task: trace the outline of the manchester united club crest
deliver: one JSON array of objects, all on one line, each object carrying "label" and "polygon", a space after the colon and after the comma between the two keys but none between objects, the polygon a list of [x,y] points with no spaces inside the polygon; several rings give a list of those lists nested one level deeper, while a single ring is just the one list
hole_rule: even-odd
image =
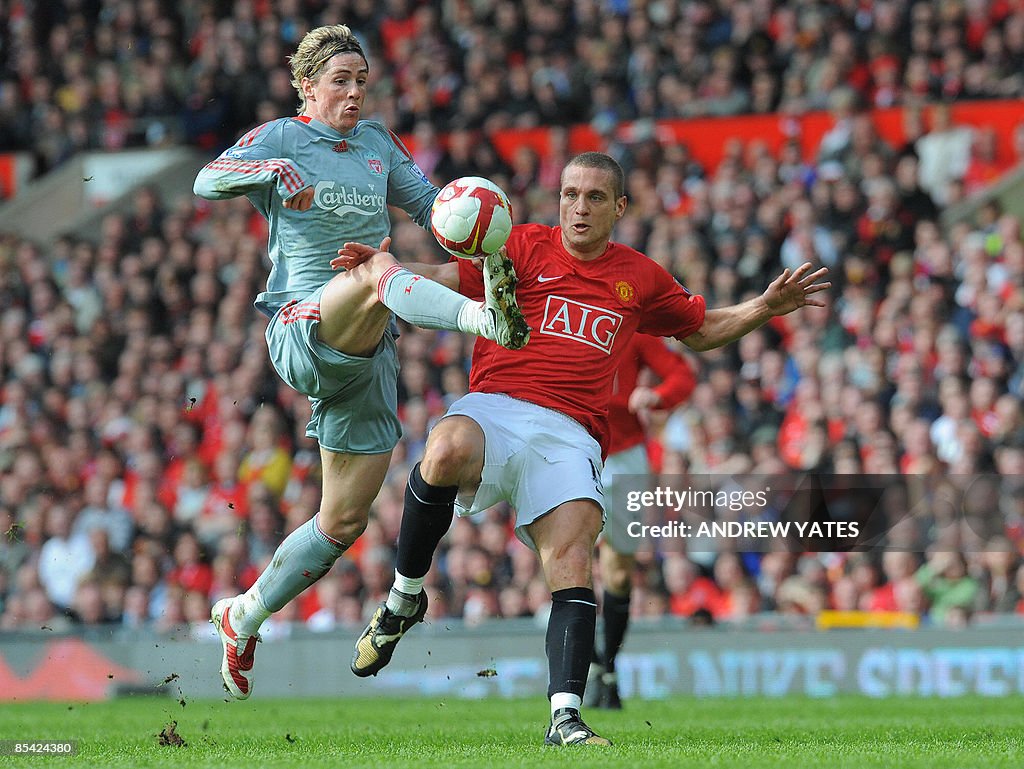
[{"label": "manchester united club crest", "polygon": [[629,303],[633,301],[635,297],[635,290],[631,284],[626,281],[622,280],[616,282],[614,287],[617,297],[624,303]]}]

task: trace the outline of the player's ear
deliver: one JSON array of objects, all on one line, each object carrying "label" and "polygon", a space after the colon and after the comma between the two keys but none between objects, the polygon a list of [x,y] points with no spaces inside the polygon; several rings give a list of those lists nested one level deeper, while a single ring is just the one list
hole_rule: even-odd
[{"label": "player's ear", "polygon": [[623,195],[616,200],[616,219],[621,218],[624,214],[627,207],[628,199],[626,195]]},{"label": "player's ear", "polygon": [[315,101],[315,82],[305,76],[300,82],[303,94],[305,97],[306,101]]}]

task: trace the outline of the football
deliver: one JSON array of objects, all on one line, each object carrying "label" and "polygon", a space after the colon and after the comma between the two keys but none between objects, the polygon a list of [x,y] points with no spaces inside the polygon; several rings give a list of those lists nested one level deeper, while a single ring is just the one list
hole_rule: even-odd
[{"label": "football", "polygon": [[502,189],[487,179],[478,177],[461,177],[451,182],[441,189],[434,201],[431,216],[431,229],[441,246],[456,257],[471,258],[494,253],[507,241],[512,229],[512,211],[510,201]]}]

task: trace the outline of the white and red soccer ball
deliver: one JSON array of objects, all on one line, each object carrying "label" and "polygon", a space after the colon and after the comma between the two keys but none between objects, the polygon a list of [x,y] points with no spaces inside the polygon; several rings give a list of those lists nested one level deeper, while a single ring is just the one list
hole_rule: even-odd
[{"label": "white and red soccer ball", "polygon": [[461,177],[451,182],[441,189],[433,203],[431,217],[431,229],[440,245],[456,257],[471,258],[494,253],[507,241],[512,229],[512,209],[507,195],[494,183],[482,177]]}]

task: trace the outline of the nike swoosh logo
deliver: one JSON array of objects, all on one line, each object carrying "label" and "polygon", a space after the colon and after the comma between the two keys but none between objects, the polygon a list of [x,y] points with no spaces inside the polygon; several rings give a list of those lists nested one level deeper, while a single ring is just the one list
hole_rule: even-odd
[{"label": "nike swoosh logo", "polygon": [[543,283],[559,279],[565,276],[560,276],[546,277],[539,275],[537,279],[538,282]]},{"label": "nike swoosh logo", "polygon": [[235,649],[235,654],[237,662],[237,666],[240,671],[247,671],[252,669],[254,665],[254,653],[256,641],[254,637],[250,637],[242,654],[237,654],[237,646]]}]

